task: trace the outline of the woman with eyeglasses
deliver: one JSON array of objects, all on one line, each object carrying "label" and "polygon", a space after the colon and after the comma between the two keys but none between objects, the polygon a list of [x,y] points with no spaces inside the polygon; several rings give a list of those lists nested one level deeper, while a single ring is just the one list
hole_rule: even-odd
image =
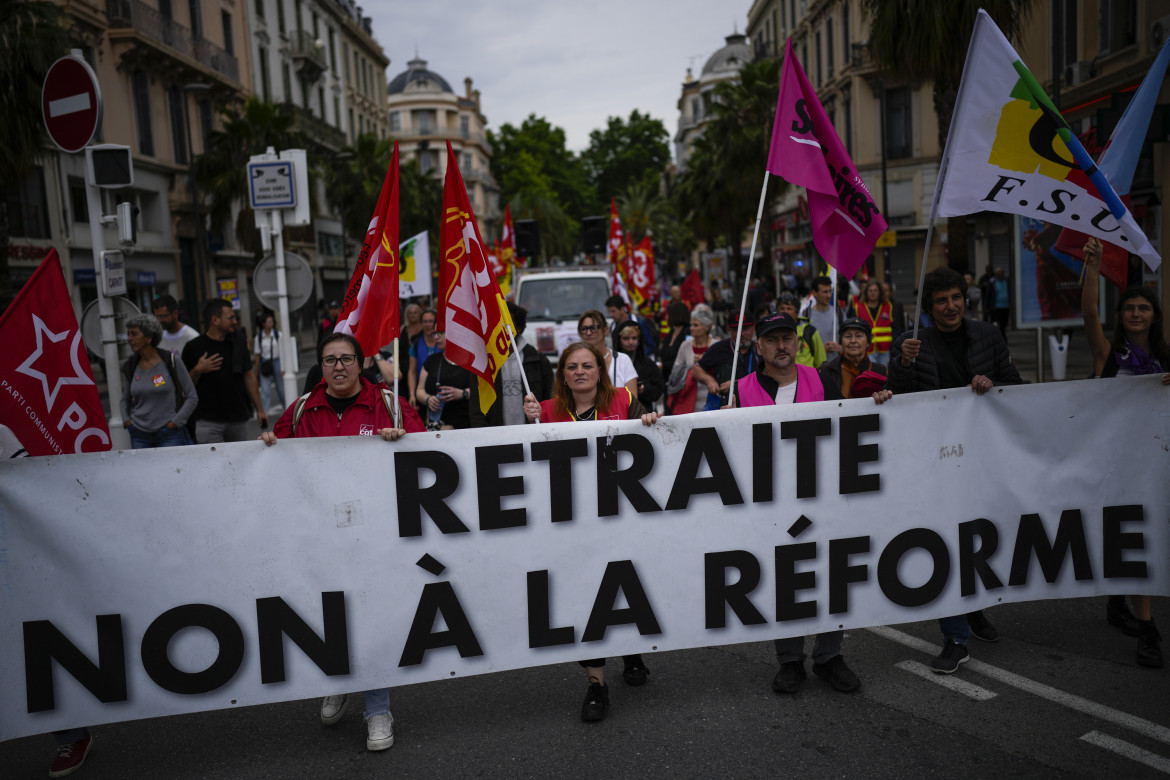
[{"label": "woman with eyeglasses", "polygon": [[638,393],[638,375],[633,363],[627,355],[621,353],[613,354],[606,344],[609,334],[608,321],[600,311],[590,310],[581,315],[578,322],[578,331],[581,341],[595,347],[604,355],[605,371],[611,383],[616,387],[626,387],[636,398]]},{"label": "woman with eyeglasses", "polygon": [[[375,385],[361,376],[364,355],[360,344],[349,334],[333,333],[322,340],[318,348],[318,362],[324,377],[310,393],[296,400],[282,415],[271,432],[263,432],[260,438],[270,447],[280,439],[340,436],[379,435],[384,441],[396,441],[409,432],[423,432],[424,428],[417,414],[409,404],[400,404],[389,387],[381,383]],[[365,717],[367,728],[367,749],[371,751],[386,750],[394,744],[393,720],[389,707],[389,689],[365,691]],[[324,697],[319,715],[323,724],[332,726],[341,719],[347,707],[349,694]],[[400,412],[401,427],[395,427],[395,408]]]},{"label": "woman with eyeglasses", "polygon": [[[553,398],[539,403],[531,393],[524,398],[524,411],[529,422],[541,421],[547,423],[608,420],[641,420],[644,425],[653,425],[659,418],[658,414],[645,409],[632,391],[624,387],[615,388],[602,368],[604,356],[601,348],[587,342],[577,342],[570,345],[561,353],[556,373]],[[578,662],[585,670],[589,686],[581,711],[581,719],[586,722],[595,722],[604,719],[609,705],[609,690],[605,682],[605,657]],[[647,682],[649,671],[639,654],[623,656],[624,665],[623,678],[627,685],[640,686]]]}]

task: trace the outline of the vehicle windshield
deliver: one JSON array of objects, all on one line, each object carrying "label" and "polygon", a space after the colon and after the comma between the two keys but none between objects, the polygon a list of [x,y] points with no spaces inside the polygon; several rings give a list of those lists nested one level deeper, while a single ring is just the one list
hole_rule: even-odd
[{"label": "vehicle windshield", "polygon": [[529,319],[576,320],[585,312],[592,309],[604,311],[604,303],[610,294],[609,285],[606,279],[599,277],[535,279],[526,278],[521,286],[518,304],[527,310]]}]

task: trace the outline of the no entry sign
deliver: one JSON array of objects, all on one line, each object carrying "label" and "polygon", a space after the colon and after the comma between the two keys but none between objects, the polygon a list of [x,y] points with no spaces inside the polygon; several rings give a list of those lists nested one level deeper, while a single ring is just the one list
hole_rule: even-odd
[{"label": "no entry sign", "polygon": [[63,151],[73,153],[80,151],[89,143],[100,125],[102,114],[102,103],[100,87],[95,73],[85,61],[78,57],[72,55],[61,58],[53,63],[46,75],[42,92],[42,112],[46,128],[53,142]]}]

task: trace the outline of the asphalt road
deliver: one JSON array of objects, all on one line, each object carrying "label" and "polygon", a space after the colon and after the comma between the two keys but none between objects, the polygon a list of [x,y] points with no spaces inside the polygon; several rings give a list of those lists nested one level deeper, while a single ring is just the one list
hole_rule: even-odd
[{"label": "asphalt road", "polygon": [[[646,655],[652,678],[644,688],[628,688],[620,679],[620,661],[611,661],[611,709],[602,724],[582,724],[578,714],[586,686],[580,668],[566,664],[403,687],[391,691],[397,743],[388,752],[367,753],[359,694],[342,720],[330,729],[319,724],[316,700],[112,724],[92,728],[96,743],[78,778],[541,777],[850,777],[1163,777],[1170,773],[1170,669],[1149,670],[1134,664],[1135,641],[1105,624],[1103,598],[1002,605],[988,612],[1004,636],[994,645],[971,639],[972,661],[949,677],[924,671],[940,640],[934,621],[849,632],[843,652],[863,681],[860,691],[843,695],[812,675],[797,695],[776,695],[769,686],[777,665],[769,642]],[[53,739],[43,735],[0,743],[0,778],[44,778],[53,753]],[[1153,612],[1170,626],[1170,599],[1158,598]]]}]

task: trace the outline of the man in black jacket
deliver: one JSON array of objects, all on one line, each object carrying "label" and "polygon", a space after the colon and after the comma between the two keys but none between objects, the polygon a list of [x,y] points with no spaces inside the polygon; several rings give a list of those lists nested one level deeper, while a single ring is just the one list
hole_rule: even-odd
[{"label": "man in black jacket", "polygon": [[[977,395],[983,395],[997,385],[1016,385],[1023,381],[1012,363],[1007,347],[997,327],[990,323],[965,318],[966,282],[958,272],[948,268],[939,268],[925,275],[923,299],[934,325],[921,330],[918,339],[911,338],[913,330],[900,335],[891,349],[886,388],[896,394],[969,386]],[[943,651],[932,662],[933,671],[950,674],[970,658],[966,645],[969,633],[985,641],[997,641],[999,633],[981,611],[939,619],[944,639]]]},{"label": "man in black jacket", "polygon": [[[514,356],[509,356],[495,378],[496,400],[485,415],[480,409],[478,382],[473,382],[470,395],[470,417],[471,427],[491,427],[527,423],[523,410],[524,385]],[[549,359],[521,337],[526,327],[527,310],[509,301],[508,307],[516,332],[516,345],[520,347],[524,375],[533,394],[539,402],[551,398],[553,393],[554,372]]]}]

